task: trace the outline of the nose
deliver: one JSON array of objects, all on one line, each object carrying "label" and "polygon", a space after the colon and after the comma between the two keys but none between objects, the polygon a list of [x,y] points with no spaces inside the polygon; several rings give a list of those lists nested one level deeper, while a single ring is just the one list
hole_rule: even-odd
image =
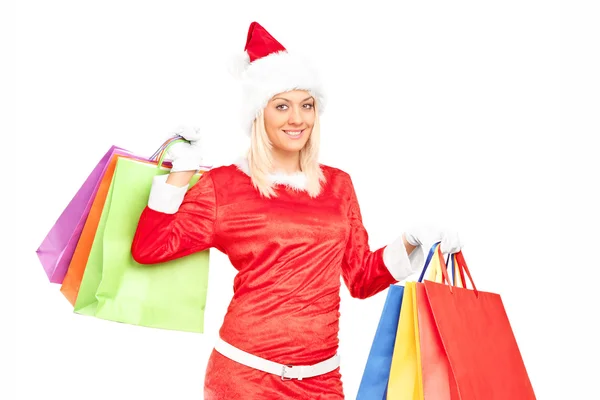
[{"label": "nose", "polygon": [[292,107],[291,110],[289,117],[288,123],[291,125],[296,125],[301,124],[303,120],[302,117],[301,110],[297,107]]}]

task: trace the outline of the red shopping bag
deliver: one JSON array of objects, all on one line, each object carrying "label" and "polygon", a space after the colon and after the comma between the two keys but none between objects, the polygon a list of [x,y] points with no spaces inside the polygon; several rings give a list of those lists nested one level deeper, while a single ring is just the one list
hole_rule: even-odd
[{"label": "red shopping bag", "polygon": [[[433,390],[438,393],[428,396],[424,386],[425,399],[496,400],[528,400],[536,398],[520,352],[500,295],[493,293],[478,291],[474,284],[462,253],[455,254],[458,269],[462,278],[466,272],[473,289],[450,286],[448,275],[443,258],[439,259],[442,264],[443,284],[426,280],[421,286],[425,289],[417,290],[417,296],[421,293],[419,313],[423,312],[423,316],[430,312],[429,318],[419,316],[420,330],[429,329],[430,343],[436,343],[433,357],[429,360],[440,359],[442,367],[434,369],[437,379],[443,380]],[[428,363],[423,369],[424,373],[432,373],[432,364]],[[421,319],[427,322],[426,327],[421,325]],[[441,252],[438,247],[438,253],[441,258]]]},{"label": "red shopping bag", "polygon": [[[426,293],[425,283],[416,283],[415,287],[419,333],[423,395],[424,400],[459,400],[456,382],[452,374],[448,358],[443,346]],[[430,272],[425,281],[443,282],[442,265],[445,265],[437,243],[431,250],[435,254],[431,258]],[[454,282],[462,282],[454,268]]]}]

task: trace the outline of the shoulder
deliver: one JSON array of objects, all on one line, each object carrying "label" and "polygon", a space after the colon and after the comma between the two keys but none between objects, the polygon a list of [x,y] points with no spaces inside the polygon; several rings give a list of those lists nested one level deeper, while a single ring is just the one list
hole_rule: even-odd
[{"label": "shoulder", "polygon": [[241,176],[242,178],[245,174],[234,164],[229,165],[225,165],[212,168],[204,172],[203,175],[209,176],[217,183],[227,183],[236,178]]},{"label": "shoulder", "polygon": [[326,187],[325,191],[335,195],[336,197],[343,198],[351,198],[354,191],[352,180],[349,174],[345,171],[339,168],[327,165],[321,164],[322,171],[326,179]]},{"label": "shoulder", "polygon": [[219,205],[222,206],[242,201],[256,197],[256,191],[253,186],[250,177],[235,164],[213,167],[202,175],[211,179]]},{"label": "shoulder", "polygon": [[323,164],[320,164],[322,170],[329,183],[330,181],[337,182],[343,182],[347,183],[351,181],[350,175],[346,172],[339,168]]},{"label": "shoulder", "polygon": [[339,168],[329,165],[320,163],[319,166],[320,165],[323,172],[333,176],[339,176],[348,175],[346,172]]},{"label": "shoulder", "polygon": [[234,166],[220,166],[200,171],[200,178],[199,176],[197,186],[203,187],[207,189],[210,188],[214,191],[222,192],[233,183],[235,183],[235,177],[240,171],[236,172]]}]

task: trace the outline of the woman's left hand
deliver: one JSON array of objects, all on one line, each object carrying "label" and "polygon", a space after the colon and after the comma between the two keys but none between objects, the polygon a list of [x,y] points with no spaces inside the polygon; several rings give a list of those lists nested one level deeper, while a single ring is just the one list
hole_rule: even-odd
[{"label": "woman's left hand", "polygon": [[434,243],[441,242],[440,249],[444,254],[451,254],[459,252],[464,246],[457,232],[450,230],[424,226],[422,227],[418,227],[405,231],[404,236],[405,240],[411,245],[416,246],[431,247]]}]

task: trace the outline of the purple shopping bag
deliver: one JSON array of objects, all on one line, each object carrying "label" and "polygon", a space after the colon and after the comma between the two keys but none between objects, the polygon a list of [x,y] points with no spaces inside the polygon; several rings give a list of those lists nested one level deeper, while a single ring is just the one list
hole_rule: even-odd
[{"label": "purple shopping bag", "polygon": [[38,248],[36,252],[50,281],[54,283],[62,283],[88,215],[100,182],[110,159],[114,153],[125,154],[131,154],[126,150],[113,145],[102,158],[87,178],[84,183],[63,211]]}]

